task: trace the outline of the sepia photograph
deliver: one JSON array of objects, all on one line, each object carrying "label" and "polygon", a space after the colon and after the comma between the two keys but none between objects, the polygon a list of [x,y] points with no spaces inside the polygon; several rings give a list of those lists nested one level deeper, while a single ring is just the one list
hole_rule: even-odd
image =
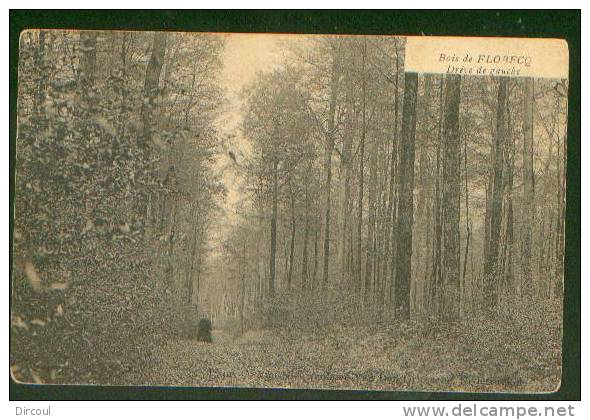
[{"label": "sepia photograph", "polygon": [[13,209],[10,347],[10,371],[14,382],[29,384],[159,386],[449,392],[546,393],[558,391],[562,380],[562,360],[569,70],[568,43],[557,39],[140,31],[28,29],[19,38],[15,178]]}]

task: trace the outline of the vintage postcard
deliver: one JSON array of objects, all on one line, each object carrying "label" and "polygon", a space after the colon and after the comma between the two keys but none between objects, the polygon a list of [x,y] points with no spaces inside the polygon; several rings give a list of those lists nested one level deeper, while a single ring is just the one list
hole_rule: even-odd
[{"label": "vintage postcard", "polygon": [[19,50],[10,366],[14,380],[26,383],[420,391],[553,392],[561,386],[568,93],[568,46],[564,40],[548,39],[37,30],[22,32]]}]

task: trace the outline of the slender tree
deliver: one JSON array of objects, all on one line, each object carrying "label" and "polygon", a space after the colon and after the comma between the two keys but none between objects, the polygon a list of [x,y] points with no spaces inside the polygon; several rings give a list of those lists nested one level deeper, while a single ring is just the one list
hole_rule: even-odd
[{"label": "slender tree", "polygon": [[524,118],[523,131],[524,135],[523,144],[523,196],[522,200],[523,204],[522,249],[522,295],[527,299],[532,298],[532,265],[531,261],[532,253],[532,234],[535,222],[534,197],[533,147],[534,139],[533,118],[534,112],[534,82],[532,78],[527,78],[524,82],[524,107],[523,112]]},{"label": "slender tree", "polygon": [[396,258],[395,291],[395,315],[401,319],[410,319],[410,297],[413,217],[413,199],[414,177],[416,109],[418,78],[417,73],[406,73],[402,120],[402,130],[400,148],[400,168],[399,172],[400,188],[398,203],[397,242],[404,245],[397,247]]},{"label": "slender tree", "polygon": [[302,271],[301,276],[302,288],[305,289],[308,287],[309,276],[308,261],[308,252],[309,232],[310,228],[309,199],[309,189],[307,181],[304,184],[305,195],[304,200],[304,236],[303,240],[302,263]]},{"label": "slender tree", "polygon": [[448,75],[446,82],[445,102],[446,106],[443,131],[444,147],[442,203],[444,216],[443,243],[443,277],[445,304],[445,316],[451,319],[457,319],[459,314],[461,294],[459,289],[460,281],[460,233],[459,229],[460,217],[460,164],[461,156],[459,122],[460,99],[461,93],[461,75]]},{"label": "slender tree", "polygon": [[364,182],[365,139],[366,135],[366,40],[363,44],[362,65],[362,119],[359,162],[359,172],[358,203],[357,207],[358,211],[357,220],[357,250],[356,267],[357,289],[360,293],[362,289],[363,281],[362,258],[362,238],[363,216]]},{"label": "slender tree", "polygon": [[154,99],[157,94],[159,86],[159,82],[166,52],[166,47],[168,35],[166,32],[155,32],[153,39],[150,58],[146,71],[143,90],[144,100],[141,113],[144,127],[144,141],[149,145],[150,141],[153,110],[153,103]]},{"label": "slender tree", "polygon": [[338,41],[331,43],[331,56],[332,62],[330,74],[330,93],[327,128],[325,143],[325,155],[324,159],[325,185],[324,231],[323,264],[322,288],[328,285],[329,277],[330,246],[331,237],[330,236],[331,212],[332,168],[332,155],[334,150],[335,140],[335,129],[336,123],[335,118],[341,67],[340,60],[340,45]]},{"label": "slender tree", "polygon": [[496,119],[496,133],[493,146],[493,177],[492,188],[490,196],[491,202],[489,210],[489,239],[487,247],[487,253],[484,263],[484,294],[485,304],[488,309],[496,308],[498,301],[498,286],[497,282],[499,273],[498,268],[498,263],[500,239],[500,234],[502,223],[503,179],[504,171],[504,145],[506,134],[505,120],[506,112],[507,90],[507,79],[502,76],[499,80],[498,89]]},{"label": "slender tree", "polygon": [[270,224],[271,226],[270,262],[269,290],[269,294],[272,298],[275,292],[276,270],[276,257],[277,235],[277,223],[278,201],[278,157],[273,158],[272,171],[272,211]]}]

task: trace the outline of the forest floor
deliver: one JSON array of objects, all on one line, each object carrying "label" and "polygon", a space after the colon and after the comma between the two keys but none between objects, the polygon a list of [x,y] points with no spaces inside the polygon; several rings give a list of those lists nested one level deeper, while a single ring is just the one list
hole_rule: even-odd
[{"label": "forest floor", "polygon": [[559,338],[552,339],[542,335],[530,334],[523,340],[514,337],[514,331],[501,325],[492,326],[473,321],[467,321],[446,327],[424,328],[416,324],[394,325],[363,329],[348,327],[330,327],[311,333],[283,329],[251,330],[240,335],[221,330],[213,330],[213,343],[203,343],[190,339],[172,340],[156,350],[156,363],[134,378],[127,378],[129,382],[155,385],[248,387],[393,390],[516,392],[550,392],[558,389],[560,374],[560,351]]}]

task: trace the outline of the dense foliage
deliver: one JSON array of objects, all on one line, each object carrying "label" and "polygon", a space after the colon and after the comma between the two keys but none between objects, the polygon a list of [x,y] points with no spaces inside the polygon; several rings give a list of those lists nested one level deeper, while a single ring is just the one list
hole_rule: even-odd
[{"label": "dense foliage", "polygon": [[221,100],[215,77],[223,41],[217,38],[168,34],[98,32],[26,31],[20,37],[18,116],[11,351],[11,369],[18,381],[37,382],[111,383],[123,380],[122,374],[145,367],[152,346],[171,334],[182,332],[184,318],[197,311],[193,286],[205,248],[209,219],[215,208],[215,197],[224,191],[211,169],[217,140],[213,123]]}]

